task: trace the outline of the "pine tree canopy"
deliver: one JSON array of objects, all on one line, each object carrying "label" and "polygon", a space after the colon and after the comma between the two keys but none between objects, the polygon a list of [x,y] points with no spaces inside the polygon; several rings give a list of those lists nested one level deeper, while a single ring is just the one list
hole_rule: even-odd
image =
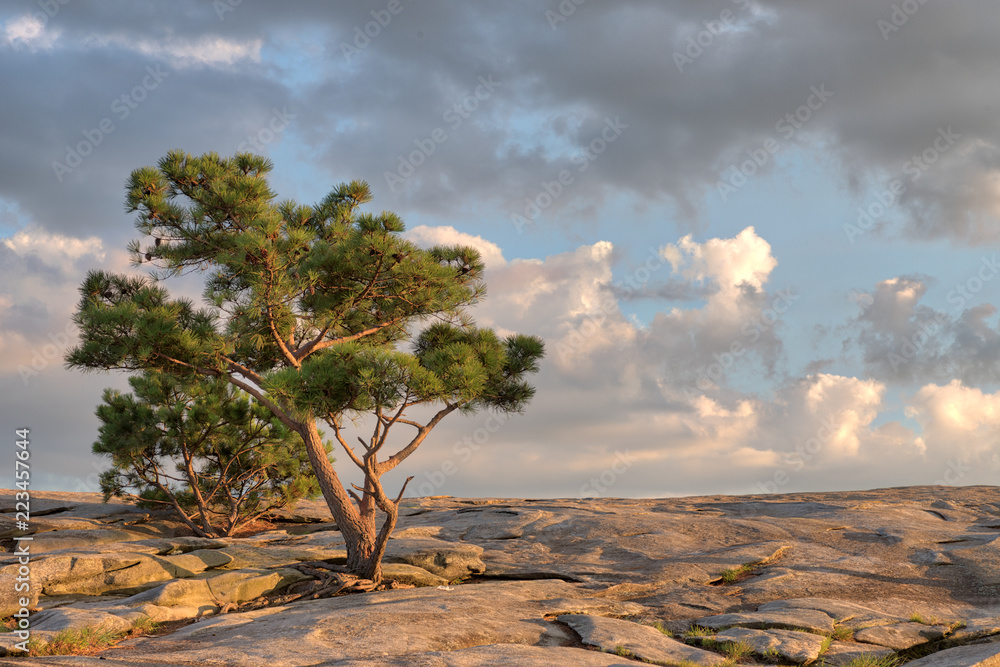
[{"label": "pine tree canopy", "polygon": [[[126,183],[126,211],[137,214],[136,227],[144,238],[128,244],[133,264],[152,268],[149,279],[91,271],[81,287],[75,321],[81,332],[81,343],[66,355],[67,365],[81,369],[161,372],[187,382],[216,379],[239,387],[302,438],[322,491],[347,541],[349,568],[374,580],[380,577],[379,561],[406,484],[394,501],[384,493],[378,478],[410,456],[440,420],[455,410],[521,412],[535,393],[525,376],[538,372],[545,347],[539,338],[525,335],[497,336],[491,329],[477,328],[467,310],[485,296],[484,266],[475,248],[448,245],[423,249],[403,237],[404,223],[392,212],[373,214],[359,209],[372,199],[368,184],[357,181],[337,186],[313,207],[277,199],[266,178],[273,166],[265,157],[244,153],[225,159],[211,152],[198,157],[172,150],[155,166],[134,170]],[[315,423],[319,419],[330,425],[349,460],[365,473],[364,485],[345,490],[327,457]],[[165,279],[204,271],[203,307],[170,295],[163,286]],[[356,451],[346,437],[344,417],[372,415],[376,426]],[[407,444],[391,455],[382,452],[389,429],[398,423],[416,430]],[[407,410],[420,404],[437,410],[424,424],[407,417]],[[373,527],[376,506],[389,516],[376,537]]]}]

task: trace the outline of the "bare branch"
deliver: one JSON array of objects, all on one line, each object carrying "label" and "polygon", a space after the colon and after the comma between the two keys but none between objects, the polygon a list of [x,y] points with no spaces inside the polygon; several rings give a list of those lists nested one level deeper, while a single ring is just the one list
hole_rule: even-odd
[{"label": "bare branch", "polygon": [[405,489],[408,484],[415,476],[408,476],[404,482],[400,491],[397,497],[394,502],[398,505],[405,491]]},{"label": "bare branch", "polygon": [[334,429],[335,436],[342,447],[354,464],[361,469],[365,468],[362,462],[357,456],[346,442],[341,433],[341,428],[338,421],[333,413],[328,413],[327,421]]},{"label": "bare branch", "polygon": [[223,355],[221,357],[229,366],[228,370],[238,372],[245,377],[249,379],[257,385],[261,385],[261,377],[256,372],[252,371],[243,365]]},{"label": "bare branch", "polygon": [[445,417],[459,407],[459,404],[448,404],[446,407],[436,413],[432,419],[425,425],[419,428],[418,432],[408,445],[381,463],[377,465],[376,471],[379,476],[393,469],[413,453],[416,449],[423,441],[432,429]]}]

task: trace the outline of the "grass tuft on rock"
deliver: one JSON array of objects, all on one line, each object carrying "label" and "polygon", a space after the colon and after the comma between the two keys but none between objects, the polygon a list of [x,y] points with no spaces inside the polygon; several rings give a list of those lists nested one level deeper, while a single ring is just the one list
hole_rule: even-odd
[{"label": "grass tuft on rock", "polygon": [[735,662],[748,657],[753,654],[753,647],[746,642],[741,641],[723,643],[720,648],[724,655],[732,661]]},{"label": "grass tuft on rock", "polygon": [[869,653],[861,656],[850,661],[845,667],[896,667],[900,661],[897,655],[889,655],[880,657],[873,653]]},{"label": "grass tuft on rock", "polygon": [[99,626],[64,630],[55,634],[50,641],[42,641],[32,637],[29,641],[27,657],[66,655],[91,655],[112,647],[126,639],[153,634],[158,630],[159,624],[148,617],[144,616],[134,622],[128,630],[109,630]]}]

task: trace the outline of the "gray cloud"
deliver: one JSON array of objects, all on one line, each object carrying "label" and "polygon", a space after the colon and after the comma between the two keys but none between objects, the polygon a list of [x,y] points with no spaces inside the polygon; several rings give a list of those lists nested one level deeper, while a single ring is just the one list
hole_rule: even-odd
[{"label": "gray cloud", "polygon": [[[304,158],[335,180],[366,177],[389,207],[433,212],[487,210],[517,213],[564,169],[573,174],[572,196],[558,197],[544,216],[585,215],[612,193],[632,193],[644,201],[671,201],[681,214],[696,220],[704,199],[719,197],[716,186],[771,139],[784,151],[821,144],[863,206],[888,175],[901,177],[907,186],[898,206],[908,235],[982,241],[997,238],[998,193],[992,183],[1000,163],[995,117],[1000,105],[995,65],[1000,18],[988,2],[965,2],[961,11],[928,3],[884,39],[878,21],[892,18],[893,1],[795,4],[784,0],[700,4],[638,1],[584,5],[553,29],[545,15],[559,4],[407,4],[384,26],[368,27],[381,7],[365,2],[240,5],[220,18],[208,3],[107,3],[65,6],[46,26],[60,36],[50,49],[1,46],[0,77],[19,94],[0,111],[4,148],[0,162],[0,197],[18,203],[27,215],[53,230],[91,232],[121,225],[119,198],[109,198],[132,168],[153,162],[173,147],[231,153],[242,140],[265,125],[276,107],[293,106],[299,111],[295,128],[312,148]],[[146,67],[159,65],[171,75],[60,185],[50,165],[110,113],[112,101],[141,82]],[[177,54],[185,44],[219,50],[219,39],[231,45],[258,41],[271,58],[194,63]],[[937,130],[949,127],[962,138],[914,181],[905,172],[907,162],[932,147]],[[435,145],[403,187],[392,192],[384,177],[420,147]],[[824,87],[834,95],[799,128],[781,122],[808,102],[813,87]],[[629,127],[588,160],[610,117]],[[674,53],[685,53],[691,37],[708,44],[679,72]],[[8,23],[36,5],[7,2],[0,9]],[[500,82],[486,99],[474,99],[482,76]],[[717,34],[704,33],[727,10],[733,27]],[[467,101],[466,118],[447,113]],[[439,144],[429,137],[439,127],[448,138]],[[762,171],[774,168],[770,155]]]},{"label": "gray cloud", "polygon": [[926,276],[904,276],[880,282],[862,303],[862,311],[847,328],[850,334],[846,341],[849,350],[861,351],[866,373],[881,380],[906,384],[945,383],[957,378],[967,386],[978,387],[984,386],[995,387],[1000,380],[1000,325],[991,322],[998,309],[988,302],[965,307],[967,301],[956,289],[950,293],[949,302],[957,306],[949,312],[937,310],[919,303],[927,289]]}]

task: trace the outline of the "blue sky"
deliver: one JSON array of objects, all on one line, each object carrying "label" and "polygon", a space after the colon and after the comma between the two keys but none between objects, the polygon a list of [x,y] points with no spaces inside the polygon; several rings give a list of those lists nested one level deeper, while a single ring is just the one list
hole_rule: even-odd
[{"label": "blue sky", "polygon": [[[281,197],[316,203],[338,182],[366,178],[375,193],[371,209],[396,211],[418,243],[466,243],[486,257],[489,297],[474,313],[481,324],[545,337],[549,350],[528,412],[498,425],[486,415],[449,418],[405,465],[416,478],[412,493],[470,496],[647,496],[850,489],[919,484],[994,484],[1000,469],[1000,403],[997,254],[1000,237],[1000,87],[997,80],[999,11],[986,1],[939,5],[882,1],[833,3],[750,0],[703,2],[530,3],[296,2],[57,3],[1,0],[0,76],[8,95],[0,110],[0,367],[3,423],[32,427],[35,444],[33,481],[40,488],[93,491],[103,462],[90,453],[102,388],[127,386],[122,375],[86,375],[64,369],[60,356],[76,337],[70,321],[80,280],[92,267],[131,272],[123,248],[136,233],[122,206],[126,176],[176,148],[195,154],[253,149],[273,159],[272,185]],[[189,278],[167,287],[197,299],[199,283]]]}]

